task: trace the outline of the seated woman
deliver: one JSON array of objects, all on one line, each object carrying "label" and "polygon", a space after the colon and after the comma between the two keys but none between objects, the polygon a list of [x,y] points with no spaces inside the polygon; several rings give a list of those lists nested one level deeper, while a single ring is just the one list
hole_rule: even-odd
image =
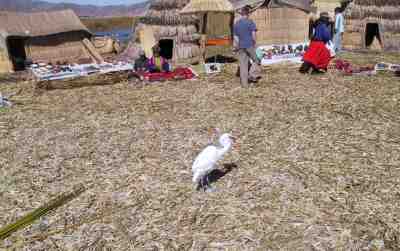
[{"label": "seated woman", "polygon": [[135,60],[134,65],[134,69],[137,73],[138,72],[146,71],[147,63],[147,59],[143,50],[142,49],[139,53],[139,57]]},{"label": "seated woman", "polygon": [[299,70],[302,73],[309,73],[312,68],[312,72],[320,72],[327,71],[328,66],[331,59],[331,55],[326,45],[332,38],[331,32],[329,26],[330,26],[329,17],[329,13],[323,12],[320,17],[315,24],[314,29],[314,33],[310,45],[308,49],[305,53],[303,57],[303,63]]},{"label": "seated woman", "polygon": [[161,56],[160,55],[160,49],[158,45],[157,45],[153,47],[153,57],[149,58],[147,62],[147,70],[152,73],[157,72],[169,72],[170,70],[170,66],[168,62],[168,60]]}]

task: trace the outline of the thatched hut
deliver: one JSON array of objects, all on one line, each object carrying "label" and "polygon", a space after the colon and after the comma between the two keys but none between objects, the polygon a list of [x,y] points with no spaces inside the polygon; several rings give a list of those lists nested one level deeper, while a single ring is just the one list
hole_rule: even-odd
[{"label": "thatched hut", "polygon": [[91,60],[92,56],[83,42],[92,36],[86,27],[81,22],[72,10],[65,10],[61,11],[31,13],[22,13],[0,12],[0,72],[7,72],[24,69],[24,61],[28,58],[34,61],[50,62],[54,63],[58,61],[78,62],[80,60]]},{"label": "thatched hut", "polygon": [[180,13],[183,15],[191,15],[189,14],[197,15],[199,19],[199,31],[202,35],[201,46],[201,51],[203,60],[207,57],[214,56],[217,54],[223,54],[227,50],[231,50],[232,38],[232,30],[234,18],[234,9],[232,3],[227,0],[191,0],[189,4],[185,6]]},{"label": "thatched hut", "polygon": [[362,49],[369,48],[374,44],[378,45],[377,49],[394,50],[400,50],[400,0],[355,0],[347,6],[345,13],[345,31],[343,45],[349,49]]},{"label": "thatched hut", "polygon": [[160,54],[166,58],[176,60],[196,57],[200,54],[199,43],[200,36],[198,32],[198,27],[199,19],[194,15],[179,15],[180,10],[190,1],[188,0],[155,0],[150,3],[144,15],[135,25],[135,35],[136,39],[140,38],[139,33],[146,27],[152,29],[156,40],[159,44],[161,49]]},{"label": "thatched hut", "polygon": [[311,8],[310,1],[308,0],[242,0],[234,4],[235,9],[238,10],[247,5],[252,7],[251,19],[256,23],[258,29],[257,36],[257,41],[259,45],[272,44],[283,44],[304,42],[308,40],[309,32],[309,24]]},{"label": "thatched hut", "polygon": [[232,4],[227,0],[191,0],[189,4],[184,7],[180,13],[185,15],[189,14],[193,14],[198,16],[200,20],[200,26],[199,24],[201,34],[206,34],[209,39],[227,38],[231,39],[232,35],[232,29],[231,29],[234,16],[234,9]]}]

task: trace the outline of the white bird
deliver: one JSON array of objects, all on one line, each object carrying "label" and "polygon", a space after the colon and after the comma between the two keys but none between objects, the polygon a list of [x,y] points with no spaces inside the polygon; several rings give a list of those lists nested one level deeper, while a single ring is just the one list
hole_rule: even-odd
[{"label": "white bird", "polygon": [[[208,146],[196,157],[194,162],[192,166],[192,170],[193,176],[192,181],[195,185],[197,189],[201,187],[205,190],[213,190],[209,183],[209,177],[208,177],[211,172],[217,168],[216,163],[231,149],[235,139],[231,134],[225,133],[219,137],[219,145],[217,146],[212,145]],[[216,129],[217,133],[220,130]]]}]

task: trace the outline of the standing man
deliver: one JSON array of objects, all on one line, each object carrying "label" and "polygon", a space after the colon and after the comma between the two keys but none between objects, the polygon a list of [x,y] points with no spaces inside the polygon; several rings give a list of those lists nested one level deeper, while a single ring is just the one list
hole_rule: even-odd
[{"label": "standing man", "polygon": [[336,9],[335,7],[335,25],[334,34],[335,32],[334,39],[334,48],[336,53],[340,53],[340,52],[342,48],[342,41],[344,30],[344,18],[342,13],[342,9],[341,7],[337,7]]},{"label": "standing man", "polygon": [[[255,48],[256,44],[256,35],[257,29],[255,23],[249,18],[250,12],[250,6],[246,6],[241,9],[241,18],[235,23],[234,28],[234,49],[238,51],[239,55],[240,73],[240,78],[242,87],[249,88],[249,82],[256,83],[260,78],[260,61],[257,57]],[[253,62],[249,71],[249,59],[252,59]]]}]

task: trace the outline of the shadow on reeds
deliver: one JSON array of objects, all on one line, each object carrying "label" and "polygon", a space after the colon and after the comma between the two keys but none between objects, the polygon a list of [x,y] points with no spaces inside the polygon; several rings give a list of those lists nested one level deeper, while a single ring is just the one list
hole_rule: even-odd
[{"label": "shadow on reeds", "polygon": [[230,163],[222,165],[225,168],[221,169],[223,170],[217,169],[213,171],[209,174],[209,178],[210,184],[217,182],[219,180],[225,176],[229,173],[234,169],[238,167],[235,163]]},{"label": "shadow on reeds", "polygon": [[91,75],[83,77],[72,79],[59,80],[49,81],[40,81],[35,83],[35,91],[38,95],[45,91],[60,90],[71,89],[75,89],[93,86],[100,86],[113,85],[128,80],[128,72],[122,72],[117,74],[111,74]]}]

